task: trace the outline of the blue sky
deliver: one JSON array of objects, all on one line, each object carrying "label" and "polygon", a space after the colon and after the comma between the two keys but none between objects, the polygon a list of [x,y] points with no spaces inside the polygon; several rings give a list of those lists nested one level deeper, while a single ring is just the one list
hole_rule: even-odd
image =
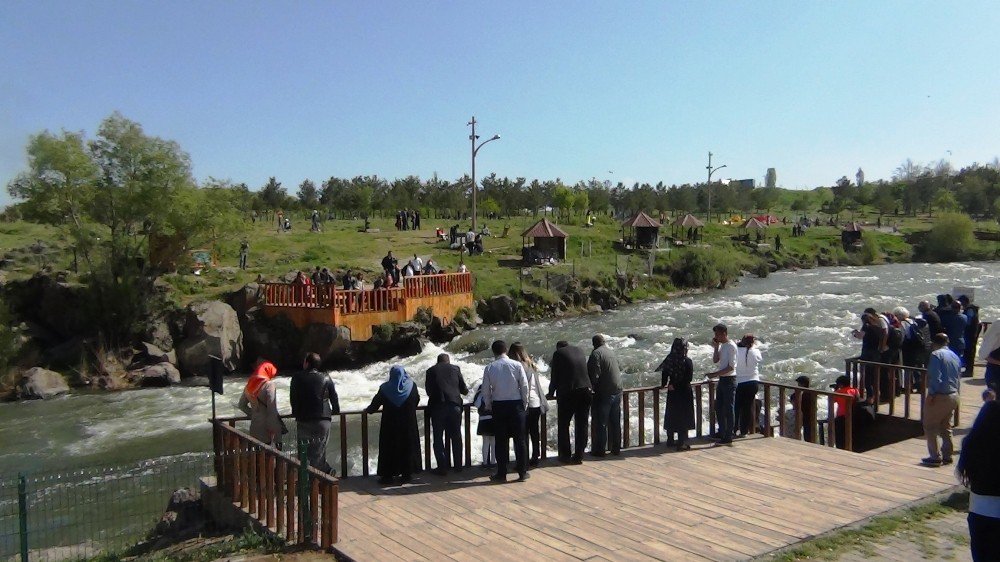
[{"label": "blue sky", "polygon": [[572,181],[591,178],[674,183],[704,181],[707,152],[711,150],[725,177],[761,179],[768,167],[776,167],[779,185],[796,189],[828,184],[863,167],[869,180],[887,176],[906,157],[922,163],[947,158],[957,165],[990,161],[1000,153],[1000,75],[995,66],[1000,47],[1000,13],[995,2],[482,2],[69,2],[7,0],[0,7],[0,182],[4,185],[25,166],[24,146],[29,135],[45,129],[95,131],[101,120],[116,110],[143,125],[147,133],[178,141],[191,155],[196,178],[228,178],[258,188],[273,174],[293,193],[301,180],[365,174],[454,178],[469,171],[468,120],[474,113],[482,135],[502,134],[477,157],[477,173]]}]

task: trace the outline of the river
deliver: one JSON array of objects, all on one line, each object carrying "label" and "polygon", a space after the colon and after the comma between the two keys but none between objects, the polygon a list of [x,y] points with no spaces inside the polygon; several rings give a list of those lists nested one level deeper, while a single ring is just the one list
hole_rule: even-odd
[{"label": "river", "polygon": [[[828,383],[843,371],[845,356],[856,355],[860,345],[849,334],[859,324],[859,313],[869,305],[885,311],[901,304],[914,313],[918,302],[959,285],[974,287],[984,321],[1000,317],[1000,262],[980,262],[969,264],[898,264],[864,267],[840,267],[775,273],[764,279],[748,278],[726,290],[628,306],[603,314],[479,329],[465,337],[522,341],[543,364],[561,338],[590,349],[590,336],[604,333],[624,364],[626,386],[648,385],[659,379],[651,370],[663,359],[674,336],[689,338],[697,374],[711,369],[710,327],[720,321],[730,325],[730,334],[738,337],[748,331],[758,336],[764,357],[763,378],[789,382],[802,373],[813,377],[814,387]],[[176,387],[112,393],[73,393],[53,400],[0,404],[0,475],[7,477],[19,471],[58,471],[82,467],[126,464],[143,459],[169,457],[187,452],[211,450],[207,419],[211,414],[209,390],[205,388]],[[332,372],[345,410],[365,407],[393,362],[380,362],[357,370]],[[443,349],[432,344],[420,355],[399,360],[423,388],[424,372]],[[489,352],[454,354],[469,384],[480,379]],[[236,414],[235,404],[245,380],[232,377],[225,385],[225,394],[217,399],[220,415]],[[288,377],[278,382],[281,410],[287,410]]]}]

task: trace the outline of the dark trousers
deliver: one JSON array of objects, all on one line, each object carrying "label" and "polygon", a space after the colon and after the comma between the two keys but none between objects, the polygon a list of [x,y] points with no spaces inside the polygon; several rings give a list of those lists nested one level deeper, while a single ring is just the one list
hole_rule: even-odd
[{"label": "dark trousers", "polygon": [[716,411],[717,421],[719,428],[719,436],[722,441],[727,442],[732,441],[735,422],[735,403],[736,385],[734,376],[726,376],[720,377],[716,389]]},{"label": "dark trousers", "polygon": [[331,420],[313,420],[311,421],[297,421],[297,436],[300,446],[306,447],[307,457],[310,465],[318,470],[328,473],[332,473],[332,468],[326,459],[326,448],[331,425]]},{"label": "dark trousers", "polygon": [[[461,406],[448,402],[435,405],[432,411],[433,441],[433,450],[438,468],[462,467],[462,459]],[[450,441],[453,464],[450,463],[445,441]]]},{"label": "dark trousers", "polygon": [[[560,393],[557,404],[558,412],[558,435],[557,440],[559,458],[564,461],[572,459],[580,460],[587,445],[589,433],[589,419],[592,401],[592,395],[589,389],[578,389],[564,396]],[[570,424],[572,420],[575,425],[575,448],[571,449],[570,434]]]},{"label": "dark trousers", "polygon": [[603,454],[609,448],[612,454],[620,453],[622,443],[621,432],[621,404],[622,394],[620,391],[610,395],[597,395],[594,401],[592,421],[594,428],[594,439],[591,449],[592,453]]},{"label": "dark trousers", "polygon": [[509,441],[513,437],[517,471],[520,476],[526,475],[527,465],[527,458],[525,442],[526,411],[522,400],[513,400],[509,401],[494,401],[492,405],[494,429],[496,439],[497,475],[506,477],[510,454]]},{"label": "dark trousers", "polygon": [[530,459],[535,460],[540,459],[541,455],[540,425],[541,411],[541,407],[532,407],[527,410],[526,426],[527,436],[531,446],[531,454]]},{"label": "dark trousers", "polygon": [[737,431],[744,436],[750,434],[755,425],[755,400],[758,389],[758,381],[746,381],[737,385],[735,398],[734,413]]},{"label": "dark trousers", "polygon": [[967,518],[970,536],[970,546],[972,558],[975,562],[1000,561],[1000,519],[992,518],[970,512]]}]

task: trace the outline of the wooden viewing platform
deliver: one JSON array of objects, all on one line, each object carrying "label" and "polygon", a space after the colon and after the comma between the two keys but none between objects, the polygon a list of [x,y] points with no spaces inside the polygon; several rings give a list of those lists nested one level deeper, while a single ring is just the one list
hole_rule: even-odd
[{"label": "wooden viewing platform", "polygon": [[[923,437],[911,438],[860,454],[790,439],[753,436],[736,442],[735,447],[718,447],[696,438],[691,451],[681,453],[656,445],[624,448],[621,457],[589,458],[578,467],[547,461],[524,483],[490,484],[487,471],[476,467],[442,477],[423,474],[413,484],[382,489],[370,477],[340,480],[339,542],[334,546],[345,558],[360,560],[536,560],[740,560],[762,555],[957,487],[953,467],[927,468],[918,463],[927,453]],[[955,436],[957,446],[978,411],[983,388],[982,369],[975,380],[963,379],[960,426]],[[918,413],[920,394],[897,397],[893,410],[900,416],[906,399]]]},{"label": "wooden viewing platform", "polygon": [[447,325],[460,308],[473,306],[473,285],[471,272],[422,275],[403,278],[401,285],[391,288],[355,290],[340,290],[334,284],[312,285],[281,283],[265,283],[263,311],[266,316],[286,316],[300,329],[314,323],[330,324],[349,328],[352,341],[365,341],[371,338],[373,327],[383,324],[404,322],[413,319],[420,308],[429,309]]}]

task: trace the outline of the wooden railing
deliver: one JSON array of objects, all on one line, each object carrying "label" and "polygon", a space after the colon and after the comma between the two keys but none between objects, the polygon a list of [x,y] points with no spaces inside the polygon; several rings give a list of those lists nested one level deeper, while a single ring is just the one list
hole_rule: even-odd
[{"label": "wooden railing", "polygon": [[216,418],[213,422],[216,476],[218,489],[258,522],[290,544],[306,544],[329,549],[338,539],[338,499],[339,483],[336,478],[310,467],[303,457],[298,459],[263,443],[235,427],[235,419]]},{"label": "wooden railing", "polygon": [[[853,424],[852,420],[853,397],[817,389],[808,389],[772,382],[760,381],[765,398],[755,410],[752,432],[774,437],[776,428],[779,436],[792,433],[802,438],[804,424],[815,421],[804,419],[802,405],[803,400],[827,400],[826,444],[832,448],[836,444],[834,399],[842,399],[846,402],[845,436],[846,450],[853,450],[852,440]],[[622,448],[661,443],[661,429],[665,389],[655,386],[625,389],[622,394]],[[338,423],[334,429],[339,435],[336,460],[333,464],[341,477],[352,476],[350,463],[351,435],[358,436],[360,451],[360,470],[355,470],[353,475],[370,476],[371,442],[370,418],[382,415],[378,413],[369,414],[363,410],[341,411],[335,418]],[[703,437],[712,433],[716,422],[715,399],[716,383],[706,381],[693,383],[695,420],[694,437]],[[418,422],[422,427],[422,468],[428,470],[432,467],[431,418],[426,406],[418,406]],[[471,467],[473,430],[471,422],[471,404],[463,404],[462,408],[463,426],[464,467]],[[548,451],[548,417],[544,414],[540,417],[541,431],[541,457],[546,459]],[[796,415],[793,428],[786,427],[786,404],[794,392]],[[247,422],[247,417],[218,418],[219,423],[231,428],[238,422]],[[652,415],[652,439],[648,440],[646,434],[647,418]],[[631,428],[635,415],[638,430],[634,437]],[[763,409],[763,424],[759,424],[757,415]],[[811,432],[813,442],[817,441],[818,429]],[[445,450],[451,452],[447,442]]]},{"label": "wooden railing", "polygon": [[[804,400],[827,400],[826,432],[828,437],[825,444],[833,448],[836,444],[835,427],[835,401],[842,400],[845,404],[845,450],[853,450],[853,397],[824,390],[805,388],[767,381],[759,381],[758,391],[763,390],[764,396],[760,405],[755,402],[751,426],[751,433],[761,433],[768,437],[774,437],[774,430],[778,429],[778,435],[794,434],[804,438],[804,425],[815,420],[804,420],[802,404]],[[646,413],[651,400],[653,421],[652,444],[659,444],[661,440],[659,428],[662,422],[661,395],[666,390],[659,386],[650,386],[622,390],[622,413],[623,423],[622,432],[623,448],[646,445]],[[692,383],[695,412],[695,437],[703,437],[713,433],[716,425],[715,397],[717,384],[712,380]],[[796,417],[793,428],[786,428],[785,411],[788,400],[794,393]],[[636,408],[638,433],[634,442],[630,435],[633,401]],[[811,432],[812,442],[816,442],[819,434],[817,427]],[[763,408],[763,424],[759,424],[758,415]],[[777,424],[773,422],[773,413],[777,413]]]},{"label": "wooden railing", "polygon": [[278,283],[264,283],[264,304],[269,307],[288,308],[309,308],[336,309],[341,314],[351,314],[395,311],[401,309],[404,298],[417,298],[468,293],[472,292],[472,279],[470,272],[423,275],[404,278],[401,287],[357,290],[340,290],[334,284],[316,285],[309,285]]},{"label": "wooden railing", "polygon": [[[921,420],[927,393],[927,368],[867,361],[856,358],[847,358],[845,362],[845,374],[851,378],[852,383],[861,393],[863,399],[879,405],[888,404],[888,416]],[[903,396],[902,412],[897,412],[896,401],[897,396]],[[954,413],[953,426],[957,427],[960,420],[960,412],[957,408]],[[869,393],[867,384],[869,375],[875,378],[872,388],[873,392]],[[918,396],[917,412],[913,412],[913,396]],[[891,391],[889,396],[884,396],[882,389],[884,383]]]},{"label": "wooden railing", "polygon": [[454,273],[423,275],[404,278],[403,284],[407,298],[418,298],[430,296],[448,295],[472,292],[472,284],[471,273]]}]

